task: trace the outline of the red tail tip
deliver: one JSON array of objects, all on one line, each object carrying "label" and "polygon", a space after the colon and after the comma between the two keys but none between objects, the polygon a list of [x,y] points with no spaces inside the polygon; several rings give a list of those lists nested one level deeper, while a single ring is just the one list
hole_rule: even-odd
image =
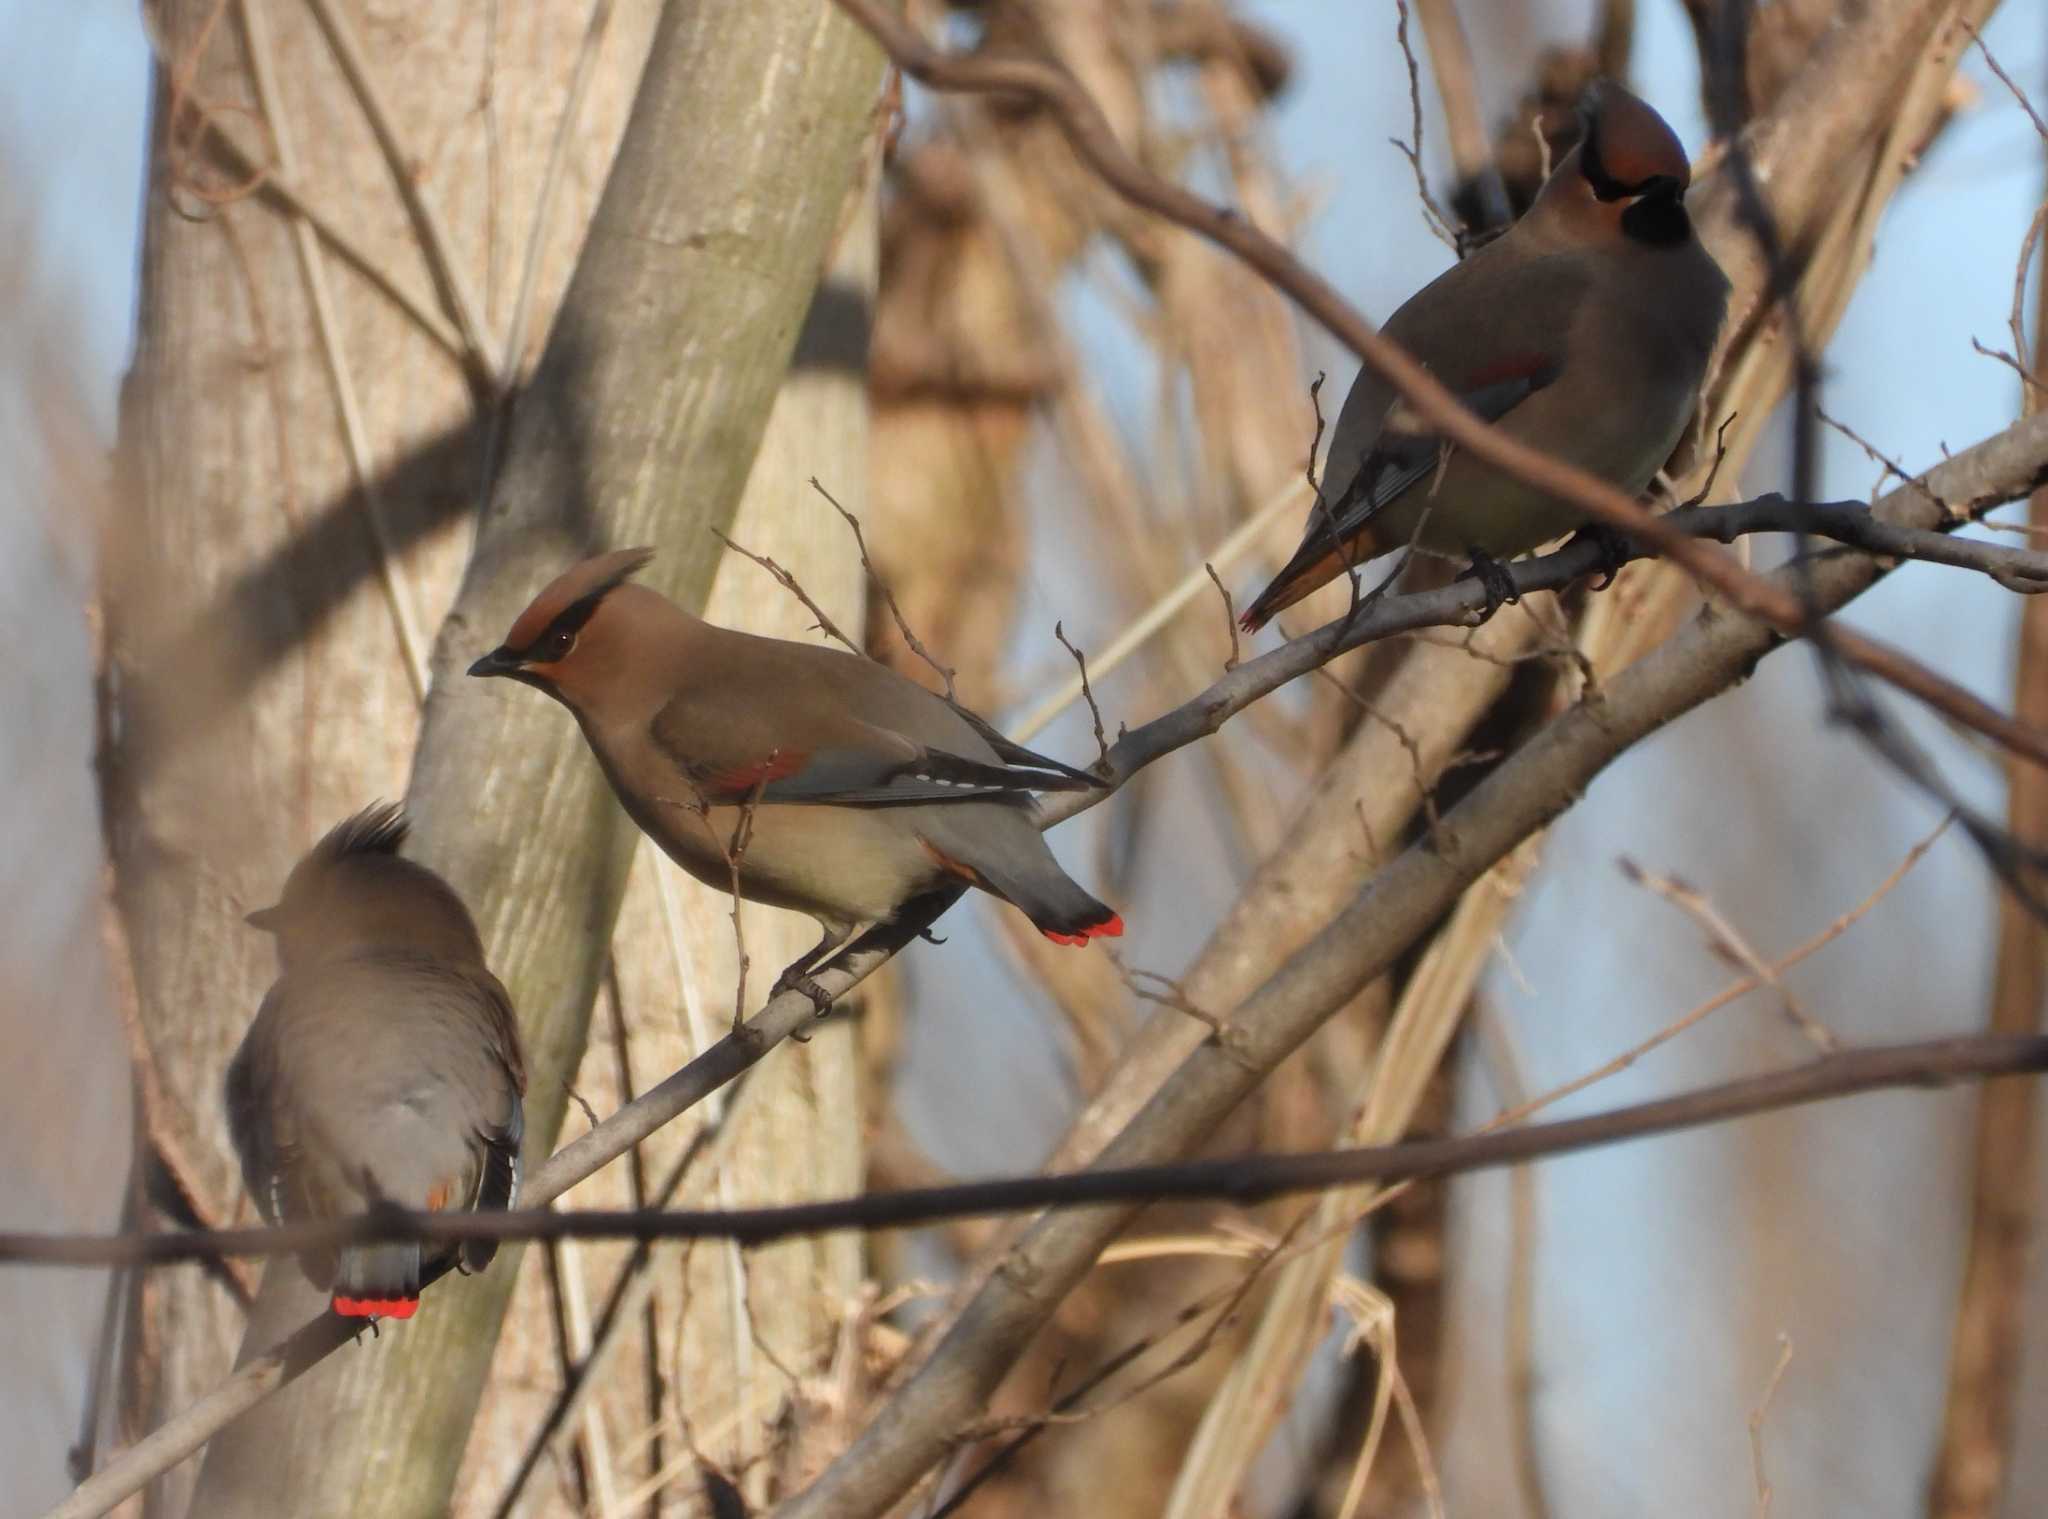
[{"label": "red tail tip", "polygon": [[332,1298],[333,1312],[346,1317],[370,1317],[404,1319],[412,1317],[419,1306],[419,1298],[354,1298],[337,1295]]},{"label": "red tail tip", "polygon": [[1239,616],[1238,623],[1240,630],[1246,633],[1256,633],[1263,627],[1265,620],[1264,616],[1249,610]]},{"label": "red tail tip", "polygon": [[1044,937],[1058,944],[1078,947],[1085,946],[1089,939],[1096,937],[1121,937],[1124,931],[1124,925],[1119,915],[1112,913],[1107,919],[1084,927],[1076,933],[1065,933],[1048,929],[1040,929]]}]

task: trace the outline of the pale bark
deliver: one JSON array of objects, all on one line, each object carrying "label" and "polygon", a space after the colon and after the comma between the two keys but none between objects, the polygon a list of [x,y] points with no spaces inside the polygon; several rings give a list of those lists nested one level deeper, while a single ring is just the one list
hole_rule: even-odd
[{"label": "pale bark", "polygon": [[[664,549],[654,583],[700,601],[717,554],[705,530],[730,517],[841,211],[880,75],[875,51],[828,8],[785,2],[667,8],[628,136],[543,360],[507,430],[505,465],[452,617],[441,633],[410,794],[418,855],[443,871],[470,902],[526,1026],[530,1150],[544,1153],[558,1126],[630,850],[630,833],[561,712],[529,694],[459,679],[542,581],[592,545],[654,540]],[[150,1034],[207,1169],[195,1182],[216,1208],[231,1208],[239,1190],[217,1127],[218,1074],[271,973],[267,951],[231,919],[272,896],[292,858],[335,817],[399,786],[419,711],[362,543],[307,567],[278,552],[304,505],[337,497],[351,480],[293,249],[273,208],[236,203],[202,226],[178,220],[160,177],[145,268],[143,340],[126,439],[144,498],[112,610],[125,706],[183,740],[174,752],[121,753],[111,814]],[[478,1282],[438,1289],[421,1319],[326,1364],[213,1443],[204,1512],[427,1514],[444,1511],[514,1275],[516,1252]],[[451,228],[455,260],[483,290],[510,285],[557,112],[544,86],[567,79],[586,16],[505,7],[493,33],[476,7],[445,4],[384,25],[351,13],[426,190]],[[268,18],[307,183],[423,289],[412,232],[317,32],[291,11]],[[460,373],[378,295],[343,304],[341,331],[378,463],[468,425],[472,406]],[[180,1406],[219,1373],[233,1320],[212,1290],[166,1275],[149,1337],[167,1352],[144,1422]],[[585,220],[576,187],[599,179],[652,11],[623,10],[572,147],[553,246],[573,247]],[[204,667],[167,669],[158,658],[232,584],[243,589],[232,667],[254,690],[195,725],[161,720],[188,693],[217,689]],[[410,546],[475,499],[480,428],[384,502]],[[396,568],[422,627],[446,604],[464,535],[444,533]],[[232,15],[213,32],[186,97],[218,108],[251,95]],[[216,6],[166,6],[170,54],[183,58]],[[487,34],[496,48],[489,110],[450,60],[484,59]],[[485,327],[504,326],[504,302],[483,301]],[[285,1304],[289,1266],[268,1298]]]}]

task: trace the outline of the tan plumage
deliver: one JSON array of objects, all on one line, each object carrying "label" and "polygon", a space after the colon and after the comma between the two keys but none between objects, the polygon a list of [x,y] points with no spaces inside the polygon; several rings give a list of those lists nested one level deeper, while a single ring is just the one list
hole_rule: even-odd
[{"label": "tan plumage", "polygon": [[[1676,136],[1647,103],[1606,83],[1589,94],[1586,137],[1557,166],[1527,214],[1504,234],[1412,296],[1382,329],[1476,411],[1512,435],[1638,494],[1670,456],[1692,415],[1729,295],[1726,278],[1694,234],[1682,204],[1690,169]],[[1411,422],[1391,386],[1369,367],[1360,372],[1340,412],[1322,473],[1328,514],[1313,512],[1297,553],[1242,615],[1248,631],[1357,564],[1408,545],[1451,557],[1511,558],[1584,524],[1574,509],[1453,449]]]},{"label": "tan plumage", "polygon": [[1033,821],[1034,790],[1098,788],[1102,782],[1012,744],[971,713],[871,660],[821,646],[762,637],[710,625],[627,578],[653,556],[637,548],[602,556],[570,569],[539,594],[495,650],[471,665],[471,675],[512,677],[547,693],[570,708],[626,812],[685,870],[718,890],[733,890],[735,854],[740,896],[812,915],[825,931],[819,948],[784,975],[795,980],[872,924],[888,922],[916,896],[963,880],[1017,905],[1046,936],[1069,943],[1122,932],[1121,919],[1064,875]]},{"label": "tan plumage", "polygon": [[[507,992],[484,964],[481,942],[466,907],[438,875],[396,854],[410,826],[398,806],[368,808],[337,826],[293,870],[279,904],[249,915],[250,923],[276,936],[281,971],[226,1073],[227,1119],[248,1188],[264,1216],[272,1222],[324,1219],[359,1213],[379,1201],[419,1210],[510,1208],[517,1197],[525,1073]],[[307,1274],[346,1316],[408,1317],[417,1305],[424,1267],[456,1253],[410,1243],[351,1247],[301,1258]],[[464,1265],[481,1270],[496,1252],[493,1244],[463,1246]]]}]

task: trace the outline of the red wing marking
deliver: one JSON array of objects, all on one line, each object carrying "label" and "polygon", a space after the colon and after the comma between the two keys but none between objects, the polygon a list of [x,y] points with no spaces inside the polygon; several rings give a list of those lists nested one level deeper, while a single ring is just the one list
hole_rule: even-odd
[{"label": "red wing marking", "polygon": [[974,885],[982,885],[982,876],[974,868],[948,855],[920,835],[917,841],[942,871]]},{"label": "red wing marking", "polygon": [[742,797],[767,784],[799,773],[807,763],[808,755],[800,751],[787,751],[777,748],[761,759],[710,774],[704,783],[707,793],[714,796],[736,794]]},{"label": "red wing marking", "polygon": [[1539,353],[1521,353],[1502,357],[1463,376],[1459,389],[1467,392],[1474,391],[1508,380],[1533,378],[1555,368],[1554,361],[1547,355]]}]

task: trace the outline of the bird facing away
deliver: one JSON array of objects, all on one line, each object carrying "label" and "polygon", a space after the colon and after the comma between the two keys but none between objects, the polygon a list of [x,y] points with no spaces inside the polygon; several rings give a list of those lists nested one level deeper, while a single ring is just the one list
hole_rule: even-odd
[{"label": "bird facing away", "polygon": [[[247,921],[275,937],[281,970],[227,1071],[226,1113],[247,1188],[270,1223],[333,1219],[383,1204],[423,1211],[509,1209],[518,1194],[526,1074],[506,990],[485,965],[479,935],[461,899],[436,873],[397,854],[410,828],[401,807],[379,804],[341,822],[292,870],[278,904],[250,914]],[[417,1310],[424,1269],[457,1253],[415,1242],[356,1245],[301,1256],[301,1267],[343,1316],[407,1318]],[[494,1241],[462,1244],[461,1265],[480,1271],[495,1255]]]},{"label": "bird facing away", "polygon": [[1034,791],[1097,789],[1106,783],[1011,743],[980,718],[880,664],[844,651],[715,627],[628,579],[654,556],[645,548],[618,551],[579,563],[545,588],[513,624],[502,645],[470,666],[471,676],[507,676],[545,692],[569,708],[628,815],[685,871],[719,890],[812,916],[824,937],[777,982],[823,998],[808,974],[873,925],[890,922],[908,901],[952,883],[972,884],[1018,907],[1046,937],[1066,945],[1122,933],[1122,920],[1063,873],[1036,826]]},{"label": "bird facing away", "polygon": [[[1633,494],[1640,493],[1673,451],[1692,416],[1728,302],[1729,282],[1695,235],[1683,203],[1691,168],[1669,126],[1641,99],[1609,82],[1587,93],[1585,135],[1549,176],[1532,207],[1513,227],[1423,288],[1395,312],[1382,329],[1475,412],[1520,441],[1569,461]],[[1340,412],[1324,466],[1325,490],[1294,556],[1240,618],[1248,632],[1355,565],[1408,545],[1448,557],[1471,558],[1482,572],[1585,523],[1576,508],[1452,448],[1409,413],[1390,384],[1369,366],[1359,373]]]}]

